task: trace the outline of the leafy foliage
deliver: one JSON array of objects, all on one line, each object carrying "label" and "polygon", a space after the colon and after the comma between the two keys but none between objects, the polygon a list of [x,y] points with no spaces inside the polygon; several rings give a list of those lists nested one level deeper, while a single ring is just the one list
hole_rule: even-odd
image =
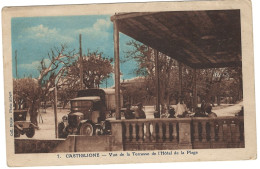
[{"label": "leafy foliage", "polygon": [[[242,90],[242,74],[241,67],[237,67],[235,68],[220,68],[202,69],[198,70],[196,75],[197,85],[197,92],[199,97],[207,102],[212,103],[217,101],[219,105],[221,97],[232,97],[234,102],[242,99],[243,95]],[[133,50],[125,51],[126,56],[126,60],[124,62],[131,59],[135,60],[138,64],[138,68],[133,72],[138,76],[144,77],[144,81],[142,87],[142,93],[140,86],[132,85],[132,89],[123,88],[129,91],[124,91],[125,96],[134,96],[132,98],[155,98],[155,85],[154,85],[156,81],[155,76],[155,57],[153,49],[143,44],[136,41],[131,41],[126,44],[131,46]],[[158,64],[160,72],[159,71],[160,87],[160,96],[161,104],[169,104],[173,100],[177,100],[179,94],[179,63],[175,60],[159,52],[158,60],[159,59]],[[190,67],[183,65],[182,70],[182,95],[186,101],[188,107],[191,107],[192,103],[192,94],[193,88],[192,84],[193,76],[192,70]],[[140,92],[142,96],[134,97],[135,96],[140,94]]]},{"label": "leafy foliage", "polygon": [[[106,79],[110,77],[113,70],[112,64],[111,64],[113,60],[102,56],[103,53],[98,51],[92,52],[88,51],[88,55],[83,56],[83,62],[82,60],[83,66],[83,81],[85,88],[99,88],[100,84]],[[70,81],[75,81],[75,78],[79,80],[80,76],[79,60],[72,63],[67,72],[66,78],[72,80]]]},{"label": "leafy foliage", "polygon": [[[145,82],[144,87],[146,90],[142,92],[144,96],[142,96],[148,99],[149,100],[152,96],[154,99],[155,95],[155,85],[156,81],[155,74],[155,54],[153,49],[135,41],[131,41],[126,44],[133,46],[133,50],[125,52],[126,56],[126,61],[129,59],[134,59],[139,65],[139,66],[135,71],[135,73],[139,76],[144,76],[145,78]],[[169,57],[161,53],[159,53],[158,58],[158,64],[160,72],[159,71],[160,84],[160,88],[161,104],[168,103],[168,105],[172,97],[176,97],[176,95],[178,91],[178,82],[176,74],[178,70],[177,63],[176,61]]]},{"label": "leafy foliage", "polygon": [[37,79],[28,78],[20,79],[14,79],[14,93],[15,97],[14,101],[17,105],[16,108],[18,109],[22,107],[21,104],[22,103],[27,105],[29,114],[30,114],[30,119],[33,124],[38,125],[37,118],[38,114],[38,110],[40,106],[40,102],[44,100],[51,95],[54,86],[59,82],[61,75],[65,72],[66,68],[70,65],[71,61],[75,58],[76,54],[73,53],[73,51],[68,51],[66,45],[61,45],[60,49],[56,47],[50,50],[48,54],[48,59],[42,59],[40,63],[39,69],[39,75]]}]

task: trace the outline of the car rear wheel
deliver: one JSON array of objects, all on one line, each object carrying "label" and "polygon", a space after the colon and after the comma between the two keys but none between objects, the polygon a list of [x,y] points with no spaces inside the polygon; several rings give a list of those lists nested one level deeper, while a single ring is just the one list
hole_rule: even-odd
[{"label": "car rear wheel", "polygon": [[85,123],[81,125],[80,130],[80,135],[91,136],[92,136],[94,131],[93,126],[89,123]]},{"label": "car rear wheel", "polygon": [[27,130],[26,132],[26,136],[29,138],[32,138],[33,137],[35,133],[35,129],[33,125],[31,124]]},{"label": "car rear wheel", "polygon": [[14,136],[15,138],[20,137],[20,132],[18,128],[16,126],[14,129]]}]

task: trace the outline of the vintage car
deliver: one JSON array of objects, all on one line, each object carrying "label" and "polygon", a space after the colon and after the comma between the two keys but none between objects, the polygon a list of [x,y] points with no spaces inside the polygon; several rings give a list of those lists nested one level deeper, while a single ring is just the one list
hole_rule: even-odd
[{"label": "vintage car", "polygon": [[106,120],[109,115],[111,116],[114,107],[116,107],[111,103],[115,104],[113,99],[113,102],[111,102],[112,99],[111,92],[106,92],[102,89],[89,89],[85,90],[78,91],[77,97],[71,100],[70,101],[71,108],[70,109],[70,113],[62,118],[62,122],[58,123],[58,134],[59,138],[65,138],[69,135],[84,135],[88,136],[97,135],[110,134],[110,123]]},{"label": "vintage car", "polygon": [[20,137],[21,134],[27,134],[25,135],[29,138],[32,138],[34,136],[35,132],[35,128],[36,126],[32,123],[30,122],[32,121],[26,121],[27,111],[28,110],[14,110],[14,137]]}]

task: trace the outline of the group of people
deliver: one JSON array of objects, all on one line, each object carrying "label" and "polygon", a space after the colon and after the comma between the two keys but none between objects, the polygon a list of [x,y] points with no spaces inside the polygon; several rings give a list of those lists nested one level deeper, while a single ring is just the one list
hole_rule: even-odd
[{"label": "group of people", "polygon": [[126,103],[126,109],[124,113],[125,117],[125,119],[146,119],[146,116],[144,111],[143,110],[143,106],[141,102],[137,104],[137,109],[135,111],[131,110],[131,105],[130,103]]},{"label": "group of people", "polygon": [[[183,101],[184,100],[180,100],[180,101],[176,106],[176,110],[172,107],[169,108],[168,113],[169,115],[166,117],[171,118],[176,118],[195,117],[208,117],[212,118],[217,117],[216,113],[212,112],[212,106],[209,104],[202,103],[200,107],[195,108],[194,112],[196,113],[192,116],[188,113],[188,110],[186,106]],[[127,102],[125,105],[126,105],[126,109],[124,113],[125,119],[146,119],[146,115],[144,111],[143,110],[143,105],[141,102],[137,104],[137,109],[135,110],[131,110],[131,104]]]},{"label": "group of people", "polygon": [[170,108],[169,112],[170,116],[169,114],[168,118],[176,118],[193,117],[210,117],[212,118],[217,117],[216,113],[212,112],[212,106],[210,104],[206,104],[203,102],[202,101],[201,107],[196,107],[194,111],[196,113],[192,116],[190,116],[188,112],[188,110],[186,106],[182,100],[177,104],[176,109],[176,113],[174,108]]}]

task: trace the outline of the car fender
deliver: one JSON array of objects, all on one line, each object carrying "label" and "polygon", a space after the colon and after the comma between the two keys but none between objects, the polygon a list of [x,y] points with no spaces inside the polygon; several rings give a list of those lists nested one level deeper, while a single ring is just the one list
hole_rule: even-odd
[{"label": "car fender", "polygon": [[87,123],[88,122],[92,124],[93,124],[91,120],[82,120],[81,122],[80,120],[80,125],[84,124],[82,123]]},{"label": "car fender", "polygon": [[90,120],[86,119],[88,120],[82,120],[79,125],[78,127],[78,131],[79,131],[82,125],[82,124],[86,123],[90,123],[93,127],[95,127],[94,123]]},{"label": "car fender", "polygon": [[39,126],[37,126],[33,123],[29,124],[32,125],[35,129],[39,129]]}]

